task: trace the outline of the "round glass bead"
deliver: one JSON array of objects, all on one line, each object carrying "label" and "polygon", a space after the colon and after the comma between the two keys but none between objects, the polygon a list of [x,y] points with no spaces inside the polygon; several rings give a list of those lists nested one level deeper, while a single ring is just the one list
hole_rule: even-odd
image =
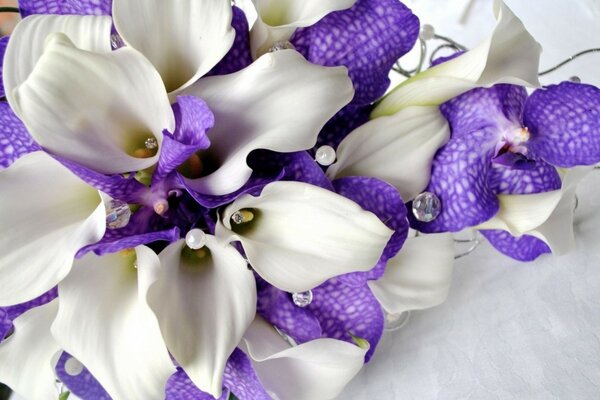
[{"label": "round glass bead", "polygon": [[433,26],[428,24],[424,24],[421,28],[419,36],[421,40],[426,41],[433,39],[435,35],[435,31]]},{"label": "round glass bead", "polygon": [[413,214],[418,221],[425,222],[430,222],[434,220],[440,214],[441,208],[441,203],[438,197],[434,194],[430,192],[423,192],[416,197],[413,201],[412,210]]},{"label": "round glass bead", "polygon": [[385,312],[385,322],[384,329],[387,331],[395,331],[400,329],[407,324],[410,317],[410,311],[406,311],[398,314],[393,314]]},{"label": "round glass bead", "polygon": [[291,42],[287,41],[277,41],[269,48],[268,52],[274,52],[282,50],[291,49],[295,49],[295,48]]},{"label": "round glass bead", "polygon": [[131,215],[131,211],[127,203],[120,200],[111,199],[109,203],[107,209],[106,224],[109,229],[117,229],[122,228],[128,225]]},{"label": "round glass bead", "polygon": [[311,290],[307,290],[309,291],[301,292],[297,292],[292,294],[292,299],[295,305],[299,307],[303,308],[307,306],[312,302],[313,298],[313,294]]},{"label": "round glass bead", "polygon": [[581,79],[577,76],[573,76],[569,78],[569,81],[572,82],[577,83],[581,83]]},{"label": "round glass bead", "polygon": [[202,230],[198,229],[191,229],[186,235],[185,240],[188,247],[194,250],[200,249],[206,245],[206,234]]},{"label": "round glass bead", "polygon": [[146,149],[152,150],[157,148],[158,146],[158,141],[153,137],[149,138],[147,138],[144,143]]},{"label": "round glass bead", "polygon": [[73,357],[70,357],[65,363],[64,368],[65,366],[65,371],[68,375],[72,376],[76,376],[80,375],[83,371],[84,366],[83,365],[80,361]]},{"label": "round glass bead", "polygon": [[316,160],[319,164],[324,166],[328,166],[334,163],[336,158],[336,153],[333,147],[326,145],[320,147],[316,152]]}]

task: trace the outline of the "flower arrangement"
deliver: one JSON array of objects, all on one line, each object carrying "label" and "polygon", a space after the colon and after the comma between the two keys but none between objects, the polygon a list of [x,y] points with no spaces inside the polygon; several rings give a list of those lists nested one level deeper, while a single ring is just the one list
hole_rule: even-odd
[{"label": "flower arrangement", "polygon": [[0,39],[2,86],[0,93],[0,224],[0,380],[27,399],[65,398],[70,392],[82,399],[334,399],[372,356],[386,324],[408,311],[438,306],[448,295],[455,252],[452,232],[479,230],[497,250],[520,261],[532,260],[545,253],[565,253],[573,247],[572,219],[576,185],[600,160],[600,89],[574,81],[540,88],[538,76],[540,46],[503,2],[494,2],[497,25],[487,40],[472,49],[434,60],[430,68],[412,74],[389,92],[389,75],[397,60],[430,35],[413,12],[397,0],[333,0],[326,2],[290,0],[253,0],[258,17],[251,28],[243,11],[226,0],[77,0],[72,2],[21,0],[18,8],[23,18],[11,35]]}]

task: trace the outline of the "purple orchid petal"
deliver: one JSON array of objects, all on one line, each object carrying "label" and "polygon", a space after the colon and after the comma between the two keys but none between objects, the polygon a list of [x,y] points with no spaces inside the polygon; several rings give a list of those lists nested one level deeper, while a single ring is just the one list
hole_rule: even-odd
[{"label": "purple orchid petal", "polygon": [[494,166],[490,171],[488,178],[488,183],[493,191],[497,194],[532,194],[560,189],[562,183],[559,175],[556,169],[552,166],[540,160],[535,163],[535,168],[531,170],[518,170],[507,168]]},{"label": "purple orchid petal", "polygon": [[216,75],[222,75],[234,73],[250,65],[253,61],[251,57],[249,35],[249,27],[247,18],[245,14],[240,8],[233,6],[232,9],[233,13],[232,26],[236,32],[235,40],[232,47],[222,60],[207,74],[207,76]]},{"label": "purple orchid petal", "polygon": [[[213,396],[200,390],[194,384],[185,372],[181,368],[177,368],[177,372],[171,376],[167,382],[166,391],[166,400],[216,400]],[[227,400],[229,397],[229,392],[225,389],[219,400]]]},{"label": "purple orchid petal", "polygon": [[524,121],[531,134],[529,145],[530,150],[552,165],[563,167],[572,167],[578,165],[590,165],[600,162],[600,89],[590,85],[568,82],[564,82],[558,85],[553,85],[535,91],[528,100],[525,106]]},{"label": "purple orchid petal", "polygon": [[465,52],[466,51],[457,51],[452,54],[447,56],[441,56],[436,58],[431,62],[430,67],[433,67],[451,60],[459,56]]},{"label": "purple orchid petal", "polygon": [[492,162],[497,165],[508,167],[515,170],[524,170],[529,171],[535,169],[536,165],[536,161],[528,158],[522,154],[518,153],[507,152],[500,155],[498,155],[492,158]]},{"label": "purple orchid petal", "polygon": [[0,167],[6,168],[23,155],[42,149],[34,141],[21,121],[6,102],[0,102]]},{"label": "purple orchid petal", "polygon": [[9,39],[9,36],[5,36],[1,38],[0,39],[0,97],[4,97],[5,93],[3,83],[3,62],[4,56]]},{"label": "purple orchid petal", "polygon": [[502,253],[514,259],[521,261],[532,261],[541,255],[547,253],[551,253],[551,250],[546,243],[535,237],[528,235],[524,235],[518,238],[513,236],[508,231],[494,230],[482,230],[480,231],[495,248]]},{"label": "purple orchid petal", "polygon": [[111,15],[112,9],[112,0],[78,0],[74,1],[56,0],[19,0],[19,7],[23,18],[33,14],[59,14],[64,15],[68,14],[85,15]]},{"label": "purple orchid petal", "polygon": [[308,183],[329,190],[334,190],[331,182],[327,177],[322,169],[307,151],[293,153],[282,154],[284,161],[285,159],[284,168],[285,174],[282,180],[289,181],[296,181]]},{"label": "purple orchid petal", "polygon": [[349,74],[356,91],[352,104],[357,105],[365,105],[373,102],[384,94],[390,83],[388,75],[394,63],[412,48],[417,39],[419,31],[419,20],[407,7],[397,0],[359,0],[349,9],[331,13],[313,26],[297,30],[291,40],[297,50],[313,63],[326,66],[345,65],[349,70]]},{"label": "purple orchid petal", "polygon": [[13,326],[12,320],[9,317],[7,312],[4,308],[0,307],[0,343],[1,343],[11,330]]},{"label": "purple orchid petal", "polygon": [[63,352],[60,357],[55,369],[58,378],[68,389],[72,393],[83,400],[110,400],[111,398],[105,390],[85,366],[82,366],[82,370],[77,374],[71,376],[71,371],[67,372],[66,364],[72,357],[69,353]]},{"label": "purple orchid petal", "polygon": [[0,344],[12,327],[12,321],[14,320],[22,314],[31,309],[48,303],[53,300],[58,296],[56,287],[54,288],[44,294],[34,299],[24,303],[6,307],[0,307]]},{"label": "purple orchid petal", "polygon": [[270,400],[271,398],[266,392],[259,380],[252,366],[250,359],[240,350],[236,349],[230,356],[226,365],[224,376],[224,386],[228,388],[239,400]]},{"label": "purple orchid petal", "polygon": [[364,209],[373,213],[387,226],[395,231],[387,244],[379,261],[371,271],[348,274],[352,276],[364,274],[366,279],[378,279],[383,275],[387,261],[398,253],[407,237],[409,228],[406,207],[396,188],[378,179],[369,177],[348,177],[335,180],[333,184],[337,193],[357,203]]},{"label": "purple orchid petal", "polygon": [[350,334],[367,340],[371,346],[365,357],[366,362],[370,359],[383,333],[384,318],[381,306],[366,284],[357,287],[349,286],[336,277],[313,289],[313,300],[307,308],[317,317],[323,330],[324,336],[354,343]]},{"label": "purple orchid petal", "polygon": [[210,145],[210,141],[205,132],[214,126],[214,116],[205,102],[197,97],[191,96],[178,96],[177,103],[173,105],[173,109],[176,123],[176,128],[173,134],[165,131],[159,157],[158,163],[152,179],[153,184],[163,180],[173,171],[187,160],[191,156],[198,151],[207,149]]},{"label": "purple orchid petal", "polygon": [[321,337],[322,333],[321,327],[317,318],[309,311],[305,308],[298,307],[293,302],[289,293],[282,291],[268,283],[259,277],[257,277],[257,312],[265,318],[270,323],[292,338],[298,343],[303,343]]},{"label": "purple orchid petal", "polygon": [[344,138],[355,129],[369,121],[370,116],[372,109],[372,105],[362,106],[355,106],[349,105],[340,110],[335,116],[330,119],[320,132],[315,149],[317,149],[321,146],[328,145],[336,149]]}]

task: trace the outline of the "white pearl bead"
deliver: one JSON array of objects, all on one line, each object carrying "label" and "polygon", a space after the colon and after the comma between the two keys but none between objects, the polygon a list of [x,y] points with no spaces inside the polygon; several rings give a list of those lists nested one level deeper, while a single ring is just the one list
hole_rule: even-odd
[{"label": "white pearl bead", "polygon": [[435,34],[435,31],[433,26],[428,24],[424,24],[421,28],[420,35],[419,34],[421,40],[427,41],[433,39]]},{"label": "white pearl bead", "polygon": [[316,152],[316,160],[320,165],[327,166],[333,164],[336,158],[336,153],[332,146],[325,145],[320,147]]},{"label": "white pearl bead", "polygon": [[199,249],[205,246],[206,242],[206,234],[202,230],[198,229],[193,229],[187,233],[185,239],[187,246],[192,249],[195,250]]}]

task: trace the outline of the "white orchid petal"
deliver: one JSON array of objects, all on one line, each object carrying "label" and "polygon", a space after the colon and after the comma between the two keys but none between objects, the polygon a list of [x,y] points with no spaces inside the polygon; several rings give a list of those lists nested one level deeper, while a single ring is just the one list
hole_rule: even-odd
[{"label": "white orchid petal", "polygon": [[110,36],[112,22],[109,16],[42,15],[32,15],[21,21],[12,33],[5,55],[3,65],[3,79],[7,99],[16,113],[20,116],[20,112],[14,101],[13,91],[19,86],[26,81],[44,51],[44,44],[48,35],[55,32],[62,32],[70,37],[77,47],[89,51],[105,53],[111,51]]},{"label": "white orchid petal", "polygon": [[80,248],[98,241],[104,233],[106,225],[106,212],[98,191],[88,186],[58,162],[43,152],[34,152],[22,157],[7,169],[0,171],[0,224],[4,229],[4,233],[0,237],[0,306],[19,304],[39,296],[51,289],[69,273],[75,255]]},{"label": "white orchid petal", "polygon": [[[240,241],[252,266],[259,275],[278,288],[290,292],[299,292],[308,290],[335,276],[350,272],[370,270],[376,263],[393,231],[388,228],[373,214],[362,209],[359,205],[344,197],[316,186],[298,182],[275,182],[266,186],[259,197],[244,195],[226,208],[216,230],[216,237],[223,239]],[[234,212],[251,209],[255,218],[246,225],[232,226],[231,219]]]},{"label": "white orchid petal", "polygon": [[125,42],[145,55],[160,73],[169,92],[179,91],[193,83],[212,69],[226,54],[232,46],[236,32],[231,28],[232,14],[231,2],[225,0],[211,1],[184,0],[176,2],[160,0],[114,0],[113,5],[113,15],[116,28]]},{"label": "white orchid petal", "polygon": [[55,385],[56,377],[54,369],[61,349],[51,335],[50,327],[58,309],[58,299],[44,305],[29,310],[18,317],[13,322],[14,328],[14,334],[0,344],[0,381],[6,384],[18,395],[31,400],[55,400],[58,396]]},{"label": "white orchid petal", "polygon": [[442,303],[447,298],[451,283],[454,260],[454,242],[451,234],[447,233],[424,235],[408,238],[399,253],[393,258],[388,261],[384,275],[376,281],[369,281],[368,284],[374,295],[388,313],[397,314],[410,310],[418,310],[433,307]]},{"label": "white orchid petal", "polygon": [[[111,396],[116,399],[164,399],[166,382],[175,370],[161,335],[156,317],[139,294],[137,272],[134,265],[137,261],[138,268],[158,269],[159,259],[149,248],[138,247],[135,252],[117,253],[101,257],[91,254],[76,262],[70,274],[59,285],[60,307],[51,332],[61,346],[85,365]],[[147,282],[140,282],[139,286],[142,290]]]},{"label": "white orchid petal", "polygon": [[104,54],[93,53],[76,48],[67,36],[55,32],[48,37],[44,51],[30,77],[14,92],[14,100],[21,112],[21,117],[31,134],[41,146],[54,153],[104,173],[119,173],[139,170],[152,166],[157,160],[157,155],[146,154],[138,155],[136,149],[146,153],[145,139],[155,137],[161,143],[163,129],[174,131],[174,118],[167,95],[159,75],[145,58],[134,50],[127,48]]},{"label": "white orchid petal", "polygon": [[244,332],[254,318],[256,307],[256,290],[254,277],[243,257],[231,246],[218,243],[213,236],[206,236],[206,247],[198,250],[202,255],[186,247],[183,240],[172,244],[160,253],[161,268],[147,294],[148,303],[157,317],[167,346],[170,352],[194,383],[202,390],[211,394],[217,398],[221,396],[223,374],[227,360],[240,341]]},{"label": "white orchid petal", "polygon": [[327,68],[311,64],[298,53],[291,49],[265,55],[244,70],[229,75],[204,78],[184,92],[195,95],[205,100],[215,115],[216,126],[207,133],[211,141],[211,147],[208,151],[220,166],[216,171],[202,178],[186,180],[191,188],[202,193],[220,195],[231,193],[245,184],[252,172],[246,163],[247,154],[256,149],[266,149],[282,152],[291,152],[309,149],[315,145],[319,131],[331,117],[353,98],[354,89],[344,67]]},{"label": "white orchid petal", "polygon": [[347,9],[353,6],[356,0],[330,0],[326,1],[320,0],[253,0],[257,11],[258,17],[251,31],[251,49],[254,57],[264,54],[275,42],[289,40],[297,28],[306,27],[313,25],[328,14],[332,12]]},{"label": "white orchid petal", "polygon": [[273,327],[258,316],[245,334],[242,346],[251,358],[255,371],[266,389],[271,393],[282,399],[306,400],[319,399],[332,399],[338,396],[351,379],[358,373],[364,363],[364,356],[368,350],[343,341],[327,338],[310,341],[294,347],[289,347]]},{"label": "white orchid petal", "polygon": [[554,254],[563,254],[573,249],[575,245],[573,227],[573,216],[575,201],[575,192],[577,184],[590,172],[591,167],[578,167],[567,170],[562,180],[562,188],[554,191],[525,195],[499,195],[500,209],[495,217],[476,227],[476,229],[496,229],[508,231],[514,236],[529,235],[534,236],[546,242]]},{"label": "white orchid petal", "polygon": [[337,162],[327,170],[327,175],[332,179],[348,176],[372,176],[388,182],[397,188],[405,202],[410,201],[426,188],[430,180],[432,161],[437,150],[447,142],[450,136],[450,130],[447,122],[436,107],[409,107],[391,116],[374,119],[361,126],[349,134],[340,144],[337,150]]},{"label": "white orchid petal", "polygon": [[401,83],[384,98],[375,109],[372,116],[377,117],[391,115],[404,108],[413,105],[438,105],[475,87],[488,87],[497,83],[509,83],[532,87],[539,87],[538,72],[541,47],[525,28],[523,24],[502,1],[496,0],[494,4],[494,10],[497,21],[497,25],[489,38],[471,50],[451,60],[431,68]]}]

